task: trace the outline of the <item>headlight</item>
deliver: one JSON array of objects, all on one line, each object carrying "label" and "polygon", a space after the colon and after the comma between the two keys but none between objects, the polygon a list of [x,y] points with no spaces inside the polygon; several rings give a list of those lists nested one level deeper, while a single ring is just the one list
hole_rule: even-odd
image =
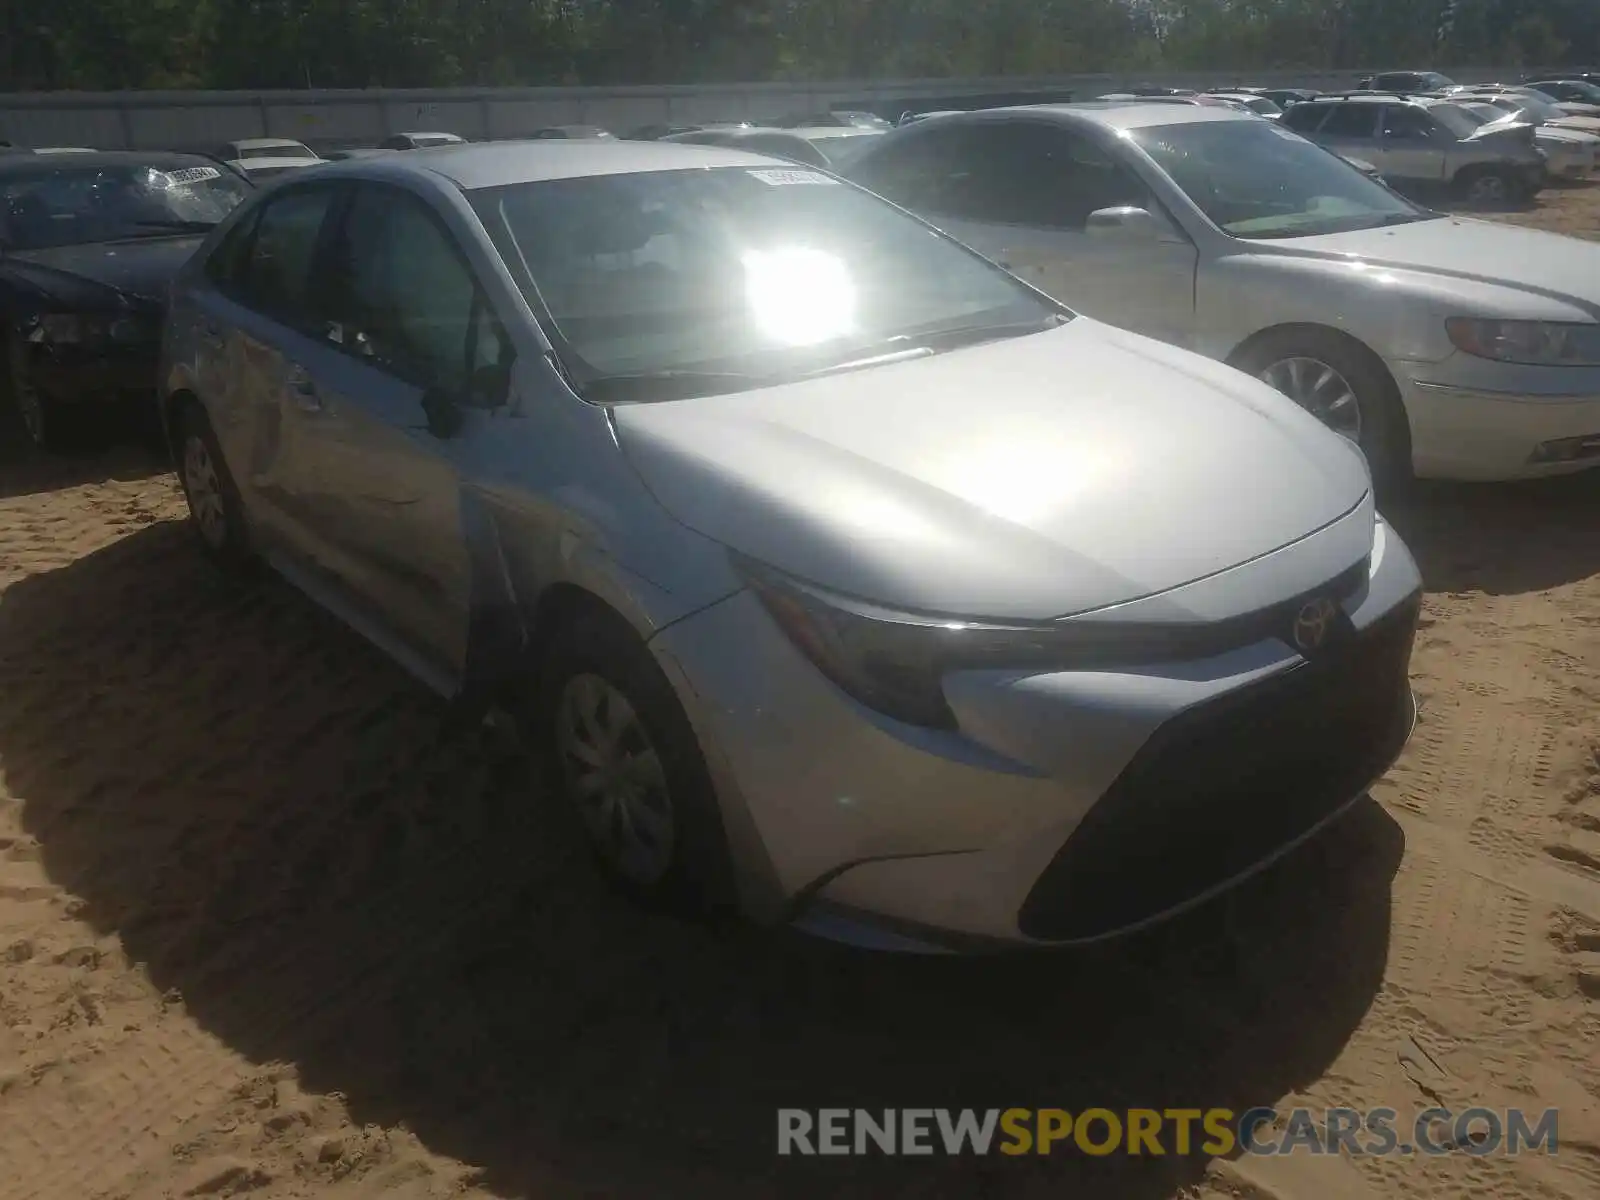
[{"label": "headlight", "polygon": [[957,724],[943,694],[942,679],[948,672],[967,669],[1060,670],[1106,668],[1207,657],[1266,636],[1280,623],[1287,627],[1287,613],[1263,612],[1228,621],[1188,625],[1079,620],[1062,620],[1001,624],[896,612],[824,591],[736,555],[736,566],[786,636],[821,672],[852,697],[877,712],[920,727],[953,728]]},{"label": "headlight", "polygon": [[1498,320],[1458,317],[1446,321],[1449,338],[1458,349],[1472,355],[1504,362],[1534,365],[1582,366],[1600,365],[1600,325],[1591,324]]}]

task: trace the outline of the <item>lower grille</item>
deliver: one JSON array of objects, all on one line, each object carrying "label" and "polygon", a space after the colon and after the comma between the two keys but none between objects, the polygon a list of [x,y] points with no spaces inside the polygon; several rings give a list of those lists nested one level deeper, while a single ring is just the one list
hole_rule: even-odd
[{"label": "lower grille", "polygon": [[1021,909],[1018,927],[1029,938],[1059,941],[1089,939],[1149,920],[1245,872],[1337,811],[1392,764],[1409,734],[1414,715],[1407,673],[1420,601],[1414,599],[1353,639],[1287,672],[1183,711],[1156,732],[1092,809],[1038,879]]}]

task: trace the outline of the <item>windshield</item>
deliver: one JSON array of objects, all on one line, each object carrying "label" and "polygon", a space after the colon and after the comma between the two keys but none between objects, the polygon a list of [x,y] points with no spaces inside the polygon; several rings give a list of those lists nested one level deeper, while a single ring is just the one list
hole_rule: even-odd
[{"label": "windshield", "polygon": [[305,157],[316,157],[306,145],[294,142],[282,142],[240,147],[238,157],[239,161],[267,158]]},{"label": "windshield", "polygon": [[730,167],[547,180],[471,192],[469,198],[509,262],[526,266],[530,305],[550,318],[586,396],[615,399],[618,393],[584,384],[603,377],[695,376],[682,388],[663,387],[625,399],[656,399],[754,387],[879,354],[928,350],[938,339],[1011,335],[1062,321],[1064,311],[1008,275],[878,198],[820,172],[798,167]]},{"label": "windshield", "polygon": [[1233,236],[1250,239],[1298,237],[1349,231],[1424,219],[1432,215],[1372,180],[1345,161],[1272,122],[1227,121],[1148,127],[1131,131],[1132,138],[1212,221]]},{"label": "windshield", "polygon": [[1467,137],[1483,123],[1475,119],[1457,103],[1439,103],[1428,105],[1427,113],[1458,139]]},{"label": "windshield", "polygon": [[1546,101],[1520,94],[1504,97],[1505,103],[1501,106],[1526,118],[1541,121],[1559,120],[1568,115],[1560,109]]},{"label": "windshield", "polygon": [[1264,96],[1254,96],[1252,97],[1238,97],[1239,100],[1256,113],[1264,115],[1280,115],[1283,109],[1271,99]]},{"label": "windshield", "polygon": [[74,166],[55,159],[50,167],[0,175],[0,237],[12,251],[202,231],[220,222],[251,190],[248,184],[231,172],[215,166],[202,165],[163,169],[150,166]]},{"label": "windshield", "polygon": [[1568,81],[1550,85],[1558,88],[1567,94],[1567,102],[1573,102],[1595,104],[1600,104],[1600,87],[1584,81]]}]

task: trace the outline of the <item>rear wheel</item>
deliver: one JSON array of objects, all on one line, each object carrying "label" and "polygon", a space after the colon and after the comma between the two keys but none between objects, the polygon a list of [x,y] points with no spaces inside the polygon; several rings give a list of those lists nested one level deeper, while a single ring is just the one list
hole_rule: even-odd
[{"label": "rear wheel", "polygon": [[1409,428],[1398,390],[1388,372],[1363,348],[1338,335],[1314,328],[1273,333],[1248,346],[1233,364],[1271,385],[1358,447],[1365,456],[1376,483],[1389,489],[1403,484],[1410,476]]}]

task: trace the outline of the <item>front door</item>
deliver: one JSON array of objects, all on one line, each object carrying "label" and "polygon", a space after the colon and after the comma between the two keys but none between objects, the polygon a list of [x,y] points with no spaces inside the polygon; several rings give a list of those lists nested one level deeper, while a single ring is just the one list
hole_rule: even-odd
[{"label": "front door", "polygon": [[1417,182],[1441,182],[1445,177],[1447,146],[1456,140],[1414,105],[1384,105],[1380,133],[1380,168],[1386,177]]},{"label": "front door", "polygon": [[[944,193],[941,213],[930,213],[930,220],[1070,307],[1112,325],[1182,345],[1189,343],[1194,317],[1195,247],[1170,219],[1142,180],[1095,141],[1049,122],[1010,122],[983,129],[965,147],[965,179]],[[1098,238],[1086,232],[1087,219],[1093,211],[1132,206],[1150,211],[1165,231],[1160,238],[1143,241]]]},{"label": "front door", "polygon": [[[347,587],[435,664],[457,674],[463,668],[471,597],[470,549],[462,526],[459,457],[492,423],[490,411],[504,396],[485,380],[504,379],[509,370],[510,344],[446,227],[419,196],[397,187],[363,183],[355,191],[327,257],[325,288],[330,300],[325,339],[299,366],[292,385],[299,436],[297,483],[333,542]],[[446,399],[460,421],[457,429],[430,422],[428,400]]]}]

